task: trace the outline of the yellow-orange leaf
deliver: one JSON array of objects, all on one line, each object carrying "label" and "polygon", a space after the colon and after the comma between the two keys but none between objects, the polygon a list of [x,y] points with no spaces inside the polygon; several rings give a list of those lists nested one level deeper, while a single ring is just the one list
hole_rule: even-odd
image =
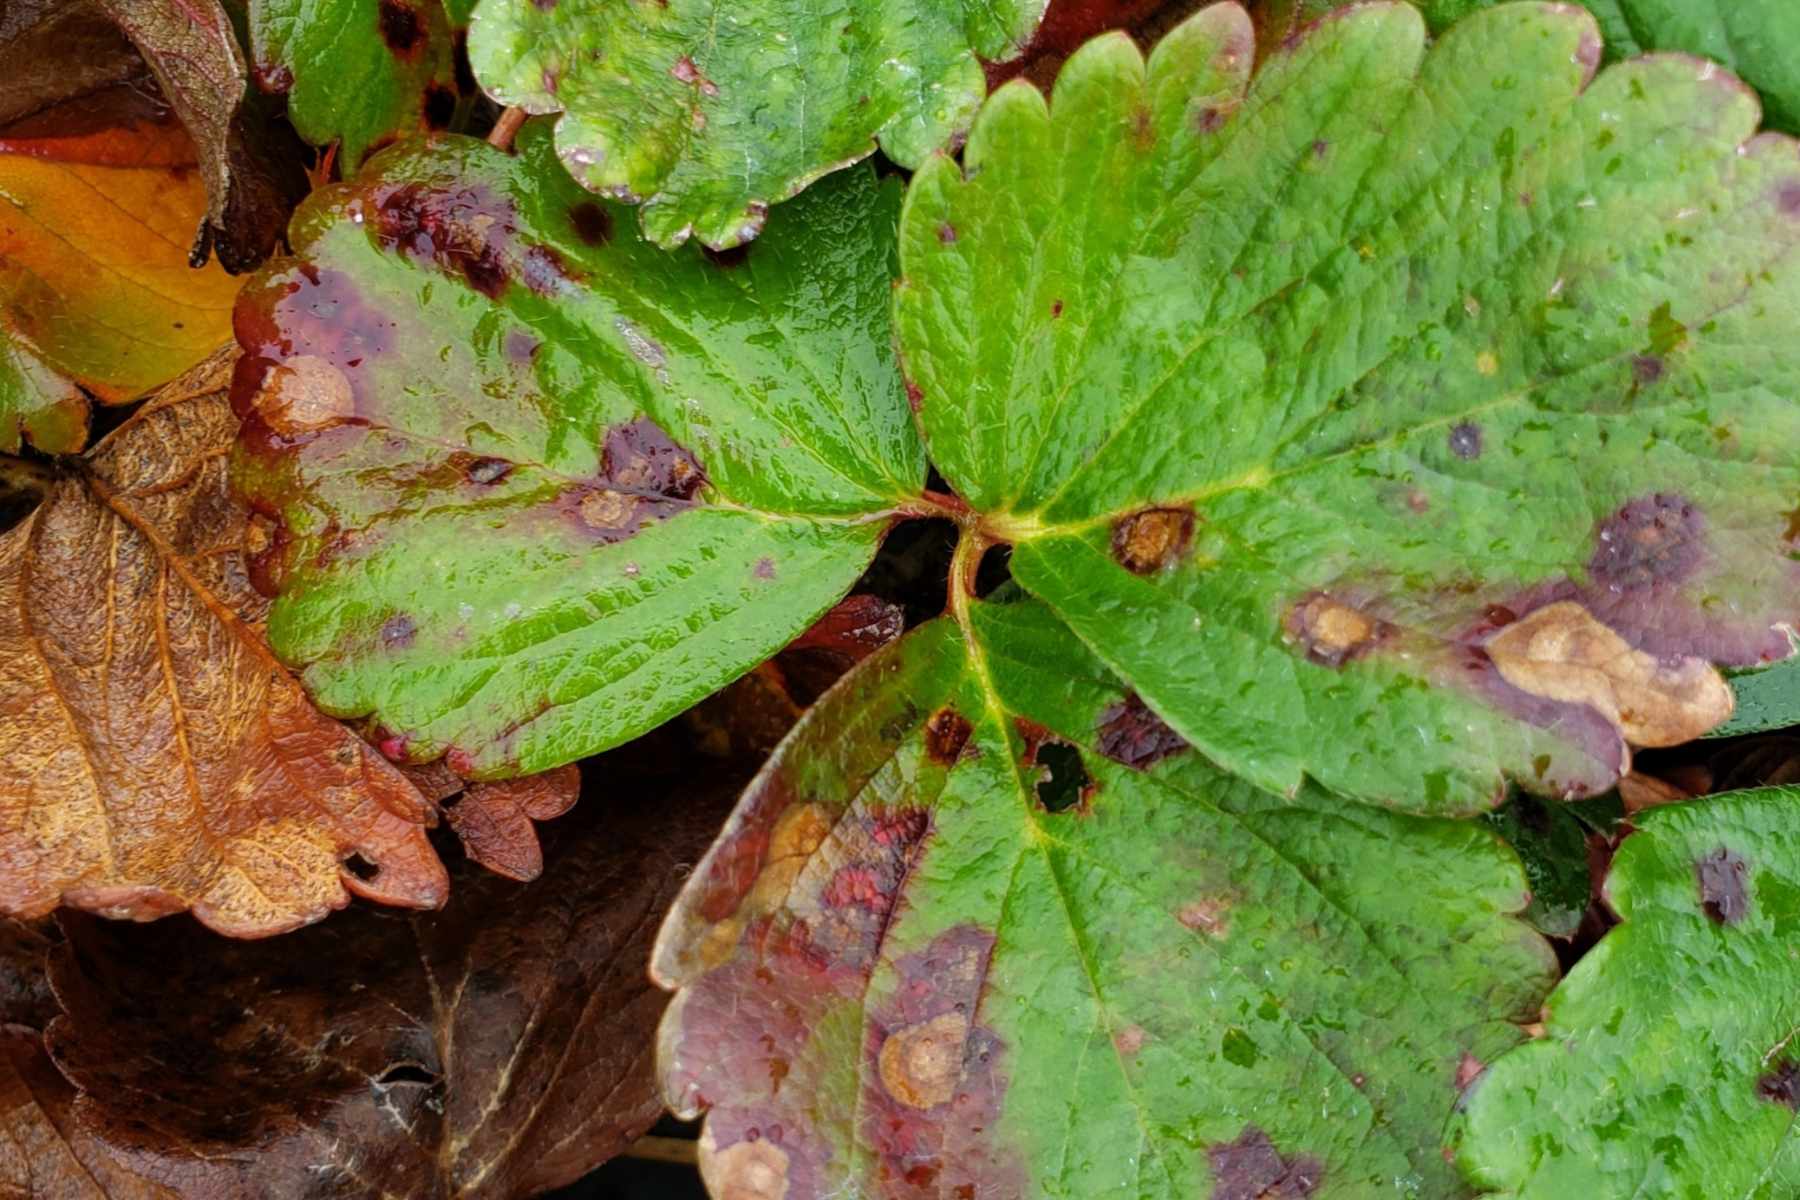
[{"label": "yellow-orange leaf", "polygon": [[[29,344],[44,363],[112,402],[135,397],[189,369],[229,337],[229,312],[239,284],[215,265],[197,271],[187,266],[191,242],[208,200],[190,145],[184,158],[172,153],[186,137],[165,123],[148,121],[101,135],[0,141],[0,307],[14,334]],[[0,429],[12,423],[0,410]]]},{"label": "yellow-orange leaf", "polygon": [[[401,774],[347,728],[319,713],[269,653],[260,628],[266,605],[247,583],[242,546],[248,514],[228,493],[224,460],[237,428],[223,391],[231,359],[222,354],[162,393],[92,452],[25,522],[0,537],[0,770],[0,911],[35,916],[60,902],[117,916],[147,918],[186,908],[221,933],[252,937],[294,928],[345,904],[350,892],[402,906],[433,907],[443,901],[447,878],[424,833],[433,809]],[[368,869],[354,872],[345,863],[355,855]]]}]

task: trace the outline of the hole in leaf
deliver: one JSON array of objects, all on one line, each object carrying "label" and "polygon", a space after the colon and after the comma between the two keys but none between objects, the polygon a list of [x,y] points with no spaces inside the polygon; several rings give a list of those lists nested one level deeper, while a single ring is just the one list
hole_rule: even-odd
[{"label": "hole in leaf", "polygon": [[375,1082],[380,1086],[389,1086],[402,1083],[415,1084],[431,1087],[437,1086],[442,1079],[438,1074],[417,1063],[404,1062],[390,1065]]},{"label": "hole in leaf", "polygon": [[366,859],[362,854],[356,853],[343,860],[342,867],[357,879],[366,882],[372,880],[380,872],[380,867]]},{"label": "hole in leaf", "polygon": [[989,547],[984,553],[977,570],[975,585],[977,597],[985,598],[1011,580],[1010,565],[1012,546],[1003,544]]},{"label": "hole in leaf", "polygon": [[1046,741],[1036,749],[1036,761],[1043,768],[1044,776],[1037,785],[1037,800],[1047,812],[1060,813],[1080,803],[1091,782],[1078,751],[1070,744],[1058,741]]}]

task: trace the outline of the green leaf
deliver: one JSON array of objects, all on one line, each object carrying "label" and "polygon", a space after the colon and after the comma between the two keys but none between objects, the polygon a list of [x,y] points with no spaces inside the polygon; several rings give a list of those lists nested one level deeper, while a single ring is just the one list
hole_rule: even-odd
[{"label": "green leaf", "polygon": [[1591,884],[1588,860],[1587,830],[1570,806],[1542,801],[1527,795],[1516,795],[1504,806],[1480,818],[1519,854],[1525,870],[1531,898],[1522,918],[1548,937],[1571,938],[1577,932],[1590,900]]},{"label": "green leaf", "polygon": [[1770,667],[1734,674],[1730,680],[1736,703],[1733,717],[1711,733],[1710,737],[1727,737],[1786,728],[1800,724],[1800,657],[1791,657]]},{"label": "green leaf", "polygon": [[633,737],[771,655],[844,594],[867,562],[896,505],[919,494],[926,469],[894,363],[886,317],[899,189],[860,169],[812,189],[743,260],[661,252],[628,234],[624,211],[593,200],[556,165],[547,127],[526,126],[513,157],[473,139],[450,137],[376,156],[354,183],[313,194],[291,230],[299,261],[252,280],[236,317],[247,355],[233,398],[247,421],[234,468],[239,488],[275,523],[257,563],[260,584],[280,591],[268,628],[276,652],[300,667],[314,700],[338,716],[373,714],[392,738],[385,748],[417,760],[443,753],[478,777],[535,772]]},{"label": "green leaf", "polygon": [[447,126],[459,103],[454,70],[454,37],[461,24],[440,0],[337,0],[323,4],[308,0],[250,0],[249,21],[256,84],[265,90],[287,94],[289,118],[303,137],[318,145],[339,141],[346,175],[353,173],[369,153],[393,137]]},{"label": "green leaf", "polygon": [[47,365],[17,334],[0,325],[0,452],[16,453],[26,440],[43,452],[57,454],[77,452],[86,441],[89,415],[87,398],[75,384]]},{"label": "green leaf", "polygon": [[1800,1018],[1800,972],[1793,951],[1800,910],[1800,789],[1772,788],[1718,797],[1644,813],[1615,858],[1606,896],[1622,921],[1572,971],[1547,1003],[1544,1038],[1501,1057],[1471,1090],[1460,1126],[1459,1161],[1474,1181],[1510,1197],[1789,1196],[1800,1190],[1800,1155],[1794,1152],[1795,1107],[1800,1106],[1800,1048],[1792,1043]]},{"label": "green leaf", "polygon": [[751,0],[722,6],[710,0],[674,0],[652,5],[599,0],[482,0],[472,22],[469,51],[477,78],[494,98],[533,113],[562,112],[556,131],[560,157],[579,181],[596,192],[643,204],[643,230],[660,245],[675,246],[692,235],[713,248],[734,247],[758,235],[770,205],[798,193],[814,179],[881,150],[909,168],[962,133],[987,90],[979,59],[1010,59],[1027,40],[1044,9],[1044,0],[855,0],[824,10],[805,0]]},{"label": "green leaf", "polygon": [[1356,799],[1439,813],[1468,812],[1495,803],[1508,780],[1564,797],[1604,791],[1628,761],[1626,745],[1687,740],[1724,717],[1729,698],[1707,662],[1744,666],[1786,657],[1800,589],[1787,514],[1800,496],[1800,351],[1787,326],[1800,297],[1800,164],[1788,139],[1756,135],[1756,99],[1724,72],[1677,56],[1631,62],[1591,78],[1600,50],[1592,18],[1566,5],[1514,4],[1476,14],[1426,48],[1420,16],[1404,4],[1364,4],[1271,51],[1254,78],[1251,24],[1235,5],[1207,8],[1169,34],[1146,63],[1122,35],[1095,39],[1068,61],[1049,105],[1028,85],[1008,84],[982,109],[961,163],[939,156],[912,180],[903,217],[896,311],[902,351],[933,459],[995,537],[1015,542],[1012,571],[1177,729],[1230,772],[1287,793],[1308,776]]},{"label": "green leaf", "polygon": [[[1705,56],[1733,70],[1762,93],[1770,127],[1800,133],[1800,59],[1793,48],[1800,43],[1800,9],[1789,0],[1582,0],[1583,6],[1593,13],[1606,40],[1608,61],[1659,51],[1678,51]],[[1331,11],[1339,0],[1262,0],[1258,19],[1265,33],[1278,38]],[[1500,3],[1504,0],[1416,0],[1432,31],[1440,32],[1468,14]]]},{"label": "green leaf", "polygon": [[975,603],[967,628],[939,619],[871,657],[807,715],[749,791],[667,920],[652,965],[659,982],[680,988],[659,1037],[665,1099],[681,1114],[710,1106],[700,1158],[713,1195],[877,1196],[903,1178],[925,1195],[1108,1197],[1461,1195],[1439,1149],[1441,1130],[1463,1079],[1521,1036],[1555,970],[1545,942],[1512,916],[1527,899],[1517,859],[1481,827],[1351,806],[1310,786],[1283,800],[1231,779],[1183,744],[1038,602]]}]

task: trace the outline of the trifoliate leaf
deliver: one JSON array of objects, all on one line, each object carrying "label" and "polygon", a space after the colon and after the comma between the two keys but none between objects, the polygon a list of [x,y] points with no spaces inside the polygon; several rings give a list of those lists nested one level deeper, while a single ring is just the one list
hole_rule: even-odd
[{"label": "trifoliate leaf", "polygon": [[1800,1052],[1793,1040],[1800,1018],[1800,968],[1792,950],[1800,914],[1800,789],[1770,788],[1666,807],[1636,817],[1640,830],[1625,841],[1614,860],[1605,896],[1622,921],[1571,972],[1547,1003],[1543,1038],[1502,1056],[1474,1086],[1460,1124],[1459,1160],[1473,1181],[1508,1197],[1562,1200],[1566,1197],[1789,1196],[1800,1190],[1800,1154],[1795,1153],[1796,1108],[1800,1106]]},{"label": "trifoliate leaf", "polygon": [[252,75],[259,89],[287,95],[287,114],[303,137],[318,145],[337,141],[348,175],[382,142],[407,133],[448,127],[460,102],[454,66],[455,26],[441,0],[341,0],[325,5],[302,0],[251,0],[248,12],[253,58]]},{"label": "trifoliate leaf", "polygon": [[[1800,7],[1787,0],[1580,0],[1600,24],[1609,61],[1655,52],[1679,51],[1704,56],[1733,70],[1762,93],[1769,126],[1793,132],[1800,131],[1800,59],[1793,50],[1800,42]],[[1258,24],[1271,41],[1277,41],[1337,7],[1341,0],[1263,0],[1258,6]],[[1466,15],[1505,0],[1415,0],[1432,31],[1442,31]]]},{"label": "trifoliate leaf", "polygon": [[270,618],[270,640],[328,712],[377,718],[398,752],[420,761],[449,751],[450,765],[473,778],[531,772],[581,757],[644,731],[771,655],[841,597],[866,564],[895,507],[920,493],[926,471],[892,354],[887,312],[899,191],[864,169],[830,180],[784,211],[747,257],[662,252],[631,234],[627,211],[595,200],[567,178],[540,123],[520,132],[516,158],[474,139],[448,138],[376,157],[353,184],[314,193],[293,226],[298,260],[250,284],[237,317],[248,358],[235,396],[247,423],[236,466],[239,485],[273,524],[258,581],[281,592]]},{"label": "trifoliate leaf", "polygon": [[659,982],[682,989],[664,1019],[659,1051],[666,1100],[682,1114],[708,1109],[700,1167],[714,1196],[1110,1197],[1460,1195],[1439,1147],[1441,1128],[1466,1077],[1520,1038],[1555,970],[1544,942],[1512,916],[1527,899],[1517,859],[1480,826],[1381,812],[1305,787],[1286,800],[1231,779],[1186,745],[1038,602],[974,603],[966,625],[939,619],[867,659],[806,716],[751,788],[666,921],[652,965]]},{"label": "trifoliate leaf", "polygon": [[1018,52],[1044,10],[1044,0],[953,0],[945,5],[912,0],[855,0],[826,9],[798,0],[762,0],[726,5],[700,0],[633,5],[598,0],[482,0],[472,19],[469,52],[478,81],[495,98],[533,113],[562,112],[556,135],[560,157],[577,179],[598,193],[643,204],[645,234],[669,247],[694,236],[713,248],[733,247],[757,236],[771,205],[794,195],[819,176],[870,155],[878,143],[887,156],[909,167],[962,133],[987,90],[979,59],[1008,59]]},{"label": "trifoliate leaf", "polygon": [[1256,60],[1249,19],[1233,4],[1199,12],[1143,58],[1122,35],[1092,41],[1065,66],[1050,102],[1020,82],[998,91],[980,114],[961,164],[939,156],[914,177],[904,215],[897,313],[904,360],[934,461],[995,538],[1015,542],[1011,569],[1178,731],[1230,771],[1285,793],[1308,775],[1352,797],[1418,810],[1461,813],[1495,802],[1507,779],[1565,797],[1605,790],[1628,762],[1627,746],[1690,738],[1730,712],[1712,663],[1745,666],[1786,657],[1800,599],[1791,513],[1800,494],[1800,349],[1787,326],[1800,294],[1800,158],[1787,138],[1758,134],[1756,98],[1721,68],[1680,56],[1631,61],[1594,76],[1601,46],[1593,19],[1569,5],[1515,4],[1477,13],[1425,48],[1425,25],[1409,5],[1377,2],[1342,11]]}]

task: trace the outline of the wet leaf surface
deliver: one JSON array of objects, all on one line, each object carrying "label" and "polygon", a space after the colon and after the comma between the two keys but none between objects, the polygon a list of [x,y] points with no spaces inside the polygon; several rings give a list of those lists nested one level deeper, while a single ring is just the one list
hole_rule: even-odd
[{"label": "wet leaf surface", "polygon": [[304,190],[305,180],[299,164],[270,125],[266,109],[248,101],[246,64],[232,22],[218,0],[97,0],[150,64],[162,91],[196,144],[200,174],[208,200],[204,216],[188,239],[197,266],[213,255],[227,272],[240,273],[259,265],[274,249],[290,211]]},{"label": "wet leaf surface", "polygon": [[[248,513],[228,496],[225,465],[236,426],[223,390],[231,361],[221,354],[163,392],[85,458],[24,522],[0,536],[0,785],[0,911],[39,915],[59,903],[141,920],[189,908],[216,930],[249,937],[287,931],[345,905],[352,893],[396,904],[433,907],[444,900],[445,875],[423,831],[432,810],[403,776],[350,730],[320,714],[268,651],[260,629],[266,604],[247,583],[242,546]],[[343,863],[360,855],[367,879]]]},{"label": "wet leaf surface", "polygon": [[602,0],[483,0],[472,22],[469,48],[475,74],[492,97],[535,113],[561,113],[556,134],[560,157],[579,181],[600,194],[643,203],[643,228],[650,239],[669,247],[693,237],[714,248],[734,247],[757,236],[771,208],[824,174],[868,156],[878,145],[889,158],[910,168],[964,132],[986,89],[980,60],[1010,60],[1027,40],[1044,9],[1043,0],[991,0],[928,4],[915,0],[858,0],[824,9],[805,0],[755,0],[723,8],[702,0],[679,0],[657,5],[621,5]]},{"label": "wet leaf surface", "polygon": [[[1582,5],[1595,16],[1606,42],[1606,58],[1611,61],[1654,52],[1682,52],[1699,55],[1723,64],[1761,92],[1770,127],[1800,133],[1800,65],[1792,49],[1800,39],[1800,10],[1786,0],[1581,0]],[[1338,7],[1336,0],[1261,0],[1256,9],[1258,26],[1273,44]],[[1502,0],[1419,0],[1418,6],[1434,33],[1441,31],[1466,15],[1494,5]]]},{"label": "wet leaf surface", "polygon": [[1462,1194],[1437,1146],[1462,1076],[1518,1041],[1555,973],[1548,947],[1515,916],[1528,898],[1517,860],[1483,828],[1350,805],[1309,786],[1285,800],[1229,778],[1191,749],[1110,758],[1108,734],[1131,695],[1040,603],[973,603],[971,644],[953,620],[934,621],[867,659],[809,713],[754,784],[665,922],[652,968],[658,981],[680,990],[664,1021],[659,1054],[666,1098],[679,1115],[708,1110],[700,1157],[713,1196],[1075,1197],[1336,1196],[1383,1194],[1400,1179],[1432,1197]]},{"label": "wet leaf surface", "polygon": [[457,87],[454,47],[458,31],[441,0],[352,0],[322,5],[299,0],[251,0],[249,7],[253,85],[263,92],[287,97],[287,111],[298,132],[318,146],[337,141],[346,176],[353,173],[371,151],[399,136],[448,127],[462,99]]},{"label": "wet leaf surface", "polygon": [[868,562],[894,508],[920,492],[925,466],[894,362],[887,315],[899,190],[862,168],[824,181],[783,211],[749,254],[732,258],[661,251],[633,237],[626,212],[578,189],[556,163],[546,122],[522,129],[513,156],[469,138],[446,137],[376,157],[355,183],[314,194],[293,227],[300,262],[263,274],[247,288],[236,318],[246,357],[233,397],[246,422],[234,478],[270,524],[270,544],[254,565],[258,585],[280,592],[269,622],[271,641],[327,712],[376,718],[398,753],[419,762],[444,754],[457,773],[477,778],[537,772],[640,734],[771,655],[842,597]]},{"label": "wet leaf surface", "polygon": [[1800,1188],[1800,1158],[1794,1154],[1795,1110],[1800,1101],[1800,1068],[1793,1041],[1800,1018],[1800,978],[1791,947],[1800,912],[1800,840],[1795,819],[1800,790],[1774,787],[1659,808],[1635,817],[1640,829],[1617,852],[1605,894],[1622,921],[1575,968],[1547,1002],[1544,1038],[1501,1057],[1473,1087],[1459,1125],[1459,1159],[1472,1178],[1506,1197],[1787,1195]]},{"label": "wet leaf surface", "polygon": [[[183,918],[139,928],[65,916],[69,941],[51,956],[51,976],[65,1013],[49,1027],[50,1052],[79,1095],[48,1064],[22,1064],[37,1094],[37,1116],[0,1106],[0,1181],[10,1162],[7,1147],[42,1133],[46,1118],[60,1131],[36,1150],[27,1164],[72,1189],[78,1180],[48,1174],[51,1146],[91,1163],[119,1164],[141,1191],[109,1190],[106,1195],[257,1196],[524,1197],[569,1183],[615,1153],[660,1113],[651,1066],[651,1034],[665,999],[644,979],[642,965],[658,914],[718,824],[731,790],[719,774],[657,777],[614,769],[593,790],[581,812],[549,828],[544,876],[523,886],[459,864],[451,901],[442,912],[410,916],[361,907],[283,940],[225,943]],[[94,1195],[46,1188],[26,1195]]]},{"label": "wet leaf surface", "polygon": [[[995,537],[1013,542],[1012,577],[1048,602],[1173,729],[1236,775],[1285,793],[1309,776],[1355,799],[1433,813],[1464,813],[1497,803],[1508,781],[1565,798],[1604,792],[1629,764],[1628,744],[1690,737],[1726,716],[1729,699],[1712,665],[1751,666],[1787,656],[1800,572],[1791,535],[1800,411],[1787,395],[1800,372],[1785,320],[1800,287],[1800,160],[1789,138],[1758,133],[1755,96],[1721,69],[1673,55],[1596,70],[1602,46],[1593,19],[1573,6],[1514,5],[1477,13],[1425,47],[1425,26],[1410,6],[1376,3],[1344,11],[1257,57],[1249,18],[1232,4],[1201,11],[1143,58],[1122,35],[1092,41],[1065,66],[1050,102],[1018,82],[998,91],[979,115],[962,163],[939,157],[914,176],[903,218],[897,316],[908,379],[935,464]],[[1567,635],[1530,671],[1528,641],[1554,620]]]},{"label": "wet leaf surface", "polygon": [[0,131],[0,450],[16,453],[23,438],[47,453],[79,451],[88,436],[88,404],[77,383],[107,401],[126,401],[192,367],[229,337],[229,313],[238,285],[215,266],[195,272],[186,263],[189,245],[206,203],[191,142],[169,114],[157,104],[94,104],[74,99]]}]

